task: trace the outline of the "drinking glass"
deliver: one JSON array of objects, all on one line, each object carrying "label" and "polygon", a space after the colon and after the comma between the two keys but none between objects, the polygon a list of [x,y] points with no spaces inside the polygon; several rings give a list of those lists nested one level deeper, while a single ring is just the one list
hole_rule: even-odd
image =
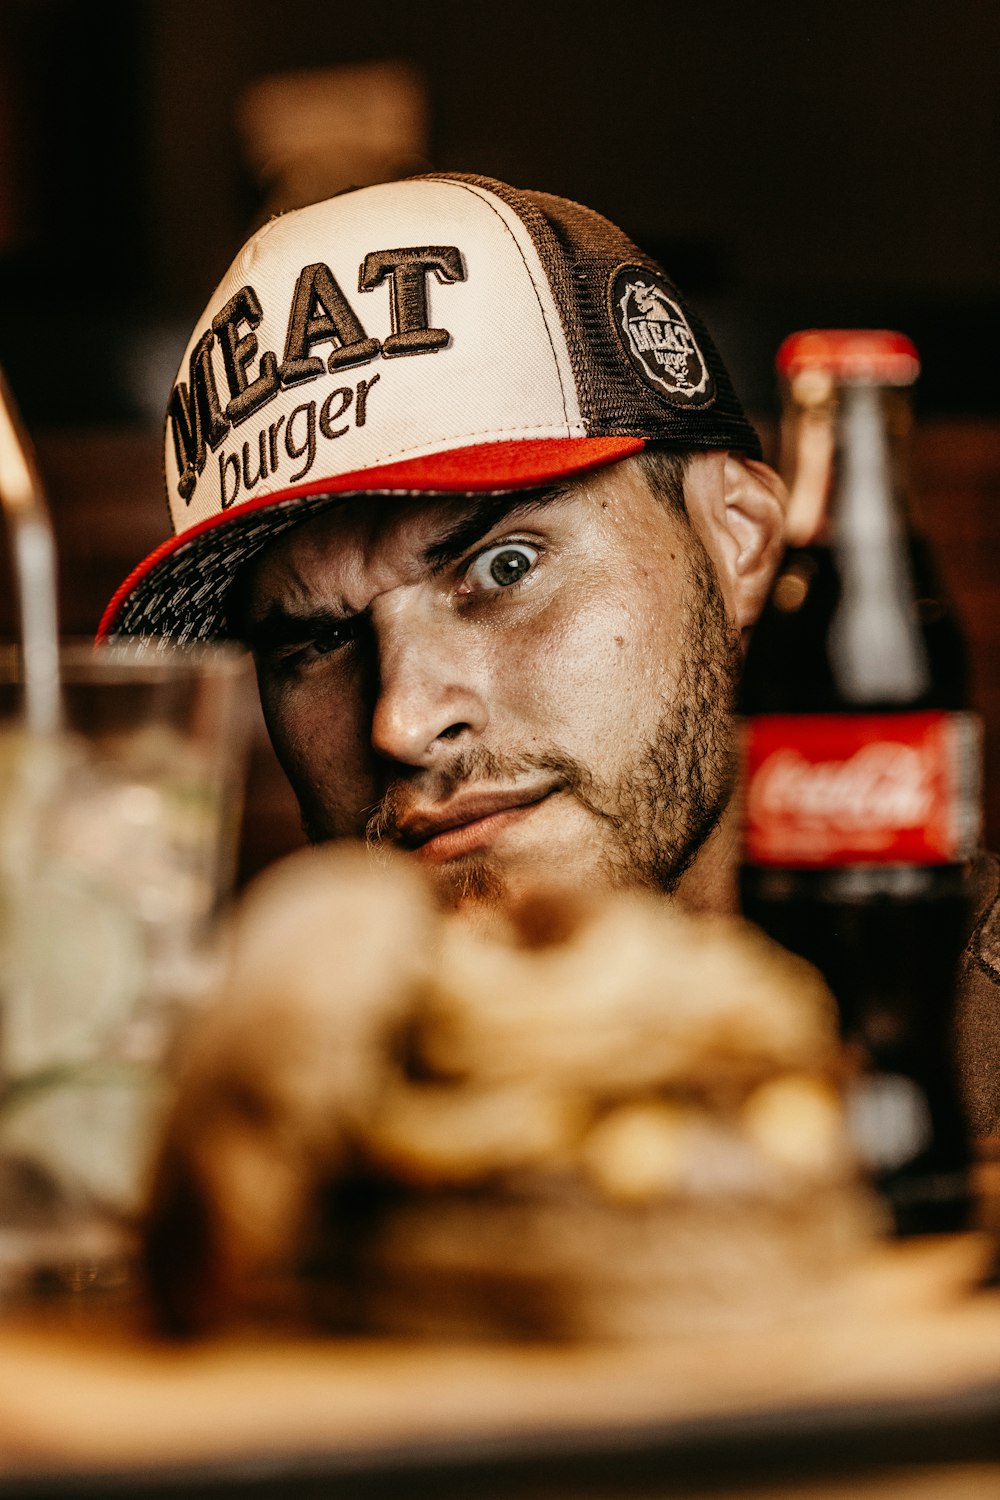
[{"label": "drinking glass", "polygon": [[0,1298],[91,1281],[105,1285],[128,1275],[153,1144],[169,1094],[170,1052],[185,1015],[211,987],[220,917],[231,889],[242,806],[248,703],[248,669],[243,652],[227,646],[170,647],[151,643],[132,646],[63,645],[60,654],[63,727],[54,734],[29,733],[19,712],[20,668],[17,649],[0,650],[0,935]]}]

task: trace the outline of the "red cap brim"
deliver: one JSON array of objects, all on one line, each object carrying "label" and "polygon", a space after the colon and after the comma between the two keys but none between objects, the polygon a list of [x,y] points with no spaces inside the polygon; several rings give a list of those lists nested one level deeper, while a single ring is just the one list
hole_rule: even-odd
[{"label": "red cap brim", "polygon": [[[481,444],[325,478],[256,498],[206,519],[166,540],[136,567],[117,590],[104,613],[98,629],[99,641],[117,633],[124,606],[140,587],[150,596],[150,613],[154,615],[155,577],[168,560],[177,565],[177,555],[196,541],[222,529],[237,535],[243,522],[273,507],[286,515],[291,502],[329,496],[364,493],[463,494],[496,493],[541,487],[564,478],[604,467],[640,452],[647,443],[642,437],[612,437],[542,439]],[[131,621],[127,633],[139,633]]]}]

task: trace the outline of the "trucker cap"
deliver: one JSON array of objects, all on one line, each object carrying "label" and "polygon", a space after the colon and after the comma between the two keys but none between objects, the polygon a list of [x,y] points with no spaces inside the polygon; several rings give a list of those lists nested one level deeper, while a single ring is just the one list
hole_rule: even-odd
[{"label": "trucker cap", "polygon": [[135,568],[109,603],[98,634],[202,639],[230,634],[225,599],[239,568],[279,533],[347,495],[493,493],[539,488],[619,461],[653,442],[691,449],[732,448],[759,457],[759,443],[705,328],[665,272],[604,217],[574,202],[473,176],[434,174],[355,190],[277,217],[254,235],[234,261],[196,326],[169,398],[165,433],[165,476],[174,535]]}]

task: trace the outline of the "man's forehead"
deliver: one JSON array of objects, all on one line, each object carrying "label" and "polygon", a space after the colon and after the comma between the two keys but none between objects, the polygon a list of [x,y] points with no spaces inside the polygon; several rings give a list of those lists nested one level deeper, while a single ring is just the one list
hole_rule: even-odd
[{"label": "man's forehead", "polygon": [[504,524],[528,523],[555,508],[563,525],[571,524],[575,512],[583,524],[596,510],[618,512],[627,532],[638,504],[645,510],[652,503],[662,517],[666,512],[655,498],[644,469],[632,458],[547,488],[473,494],[362,494],[337,499],[316,515],[302,520],[266,545],[246,567],[237,587],[238,614],[258,614],[277,598],[299,608],[307,606],[316,588],[343,600],[337,607],[347,609],[349,596],[428,575],[456,561]]},{"label": "man's forehead", "polygon": [[435,570],[458,558],[506,519],[535,512],[559,498],[565,498],[583,488],[578,484],[556,488],[480,495],[368,495],[349,497],[290,529],[263,548],[246,568],[241,591],[253,614],[277,591],[290,601],[304,602],[315,583],[347,590],[372,571],[402,572],[415,577]]},{"label": "man's forehead", "polygon": [[363,495],[337,502],[317,516],[299,523],[265,547],[254,561],[255,572],[284,564],[302,566],[375,559],[381,555],[412,558],[431,565],[446,562],[511,516],[538,510],[558,498],[568,498],[583,487],[569,485],[540,491],[507,492],[502,494],[429,496]]}]

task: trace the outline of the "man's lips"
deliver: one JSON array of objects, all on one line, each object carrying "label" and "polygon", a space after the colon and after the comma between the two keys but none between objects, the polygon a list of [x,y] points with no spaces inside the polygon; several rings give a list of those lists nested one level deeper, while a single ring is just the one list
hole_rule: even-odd
[{"label": "man's lips", "polygon": [[515,789],[505,792],[471,794],[454,800],[435,812],[412,813],[398,821],[399,842],[427,863],[439,863],[486,848],[509,826],[549,797],[558,787],[548,785],[542,788]]}]

